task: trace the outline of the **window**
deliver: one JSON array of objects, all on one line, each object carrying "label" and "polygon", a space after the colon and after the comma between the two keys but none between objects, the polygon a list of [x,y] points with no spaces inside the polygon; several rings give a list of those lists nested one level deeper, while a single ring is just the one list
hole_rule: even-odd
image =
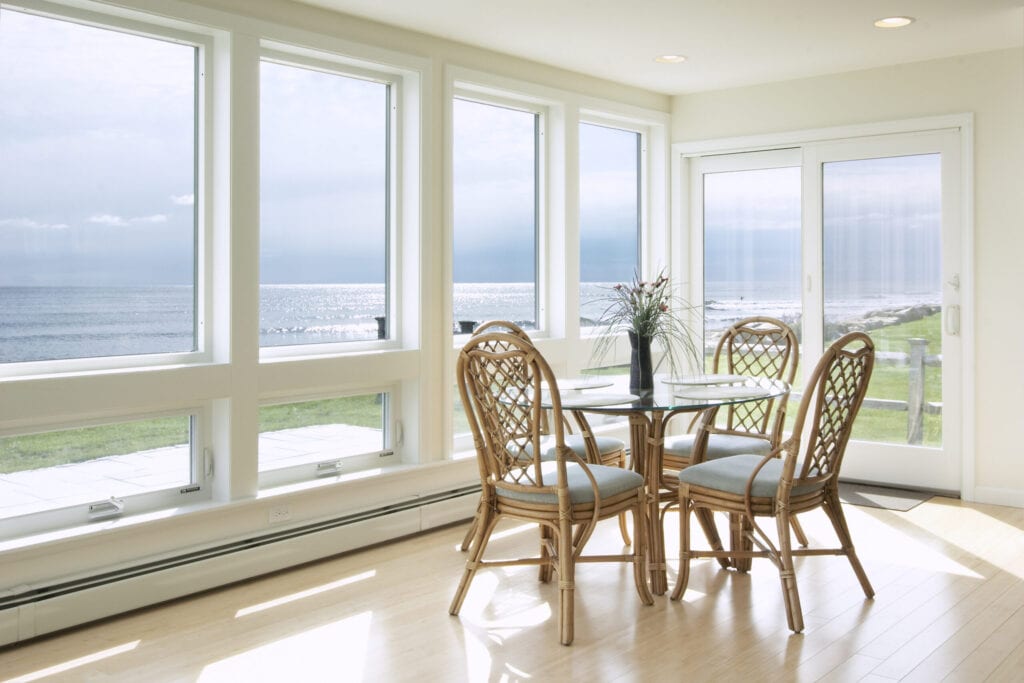
[{"label": "window", "polygon": [[801,219],[800,168],[796,166],[713,172],[703,174],[704,244],[704,310],[706,363],[710,363],[714,349],[723,332],[731,325],[747,317],[766,316],[777,318],[793,327],[799,337],[801,314]]},{"label": "window", "polygon": [[539,158],[541,119],[539,113],[457,98],[453,106],[454,291],[453,296],[454,332],[468,334],[476,323],[491,319],[510,319],[527,329],[538,329],[537,262],[539,219]]},{"label": "window", "polygon": [[196,168],[199,49],[195,46],[0,8],[0,202],[0,363],[188,352],[197,350]]},{"label": "window", "polygon": [[390,336],[389,289],[391,87],[386,83],[344,75],[307,66],[263,60],[260,75],[261,115],[260,344],[267,347],[375,340]]},{"label": "window", "polygon": [[608,288],[618,282],[627,282],[640,271],[639,250],[641,223],[641,135],[637,132],[581,122],[579,129],[580,165],[580,322],[583,327],[592,326],[601,316],[607,304]]},{"label": "window", "polygon": [[[855,438],[884,442],[904,442],[934,446],[942,446],[942,197],[941,154],[928,154],[834,161],[823,164],[824,333],[826,344],[852,329],[865,329],[871,335],[880,356],[868,395],[873,399],[862,410],[853,432]],[[901,405],[902,411],[888,408],[893,404]]]},{"label": "window", "polygon": [[181,415],[0,437],[0,519],[70,507],[79,522],[119,515],[127,498],[143,499],[137,507],[145,506],[145,494],[166,493],[172,496],[199,493],[202,474],[193,469],[192,438],[194,417]]},{"label": "window", "polygon": [[389,448],[386,426],[388,422],[388,393],[377,393],[364,395],[268,405],[260,408],[259,467],[264,484],[279,484],[286,480],[308,479],[313,477],[342,475],[381,466],[395,454]]}]

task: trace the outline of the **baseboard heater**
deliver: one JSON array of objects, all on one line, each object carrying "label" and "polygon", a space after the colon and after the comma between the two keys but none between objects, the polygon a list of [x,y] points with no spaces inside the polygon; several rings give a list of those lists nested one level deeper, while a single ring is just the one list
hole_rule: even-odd
[{"label": "baseboard heater", "polygon": [[[0,596],[0,645],[20,640],[192,593],[383,542],[465,519],[472,515],[481,488],[476,484],[330,519],[260,534],[232,542],[65,582],[32,588],[13,595]],[[178,577],[169,581],[168,576],[192,567],[204,567],[197,577]],[[119,586],[126,588],[123,598],[103,603]],[[339,544],[331,542],[352,528],[361,530]],[[152,578],[160,574],[165,580],[141,588],[140,582]],[[233,559],[245,555],[245,562],[217,563],[220,558]],[[272,550],[282,548],[280,553],[252,553],[259,549]],[[304,544],[304,552],[294,553],[294,546]]]}]

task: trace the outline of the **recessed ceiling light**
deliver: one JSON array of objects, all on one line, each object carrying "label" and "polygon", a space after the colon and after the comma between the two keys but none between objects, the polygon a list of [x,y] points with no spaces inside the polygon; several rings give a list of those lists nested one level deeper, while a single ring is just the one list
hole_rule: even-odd
[{"label": "recessed ceiling light", "polygon": [[909,25],[915,21],[913,17],[897,16],[893,17],[882,18],[874,22],[874,26],[880,28],[901,28]]},{"label": "recessed ceiling light", "polygon": [[687,57],[682,55],[665,54],[657,56],[654,61],[661,63],[681,63],[686,61]]}]

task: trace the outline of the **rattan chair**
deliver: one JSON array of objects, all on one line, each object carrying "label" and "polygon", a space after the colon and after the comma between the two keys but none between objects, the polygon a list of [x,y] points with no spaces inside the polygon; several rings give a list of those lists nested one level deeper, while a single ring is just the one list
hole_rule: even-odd
[{"label": "rattan chair", "polygon": [[[645,492],[643,476],[631,470],[590,464],[565,445],[562,427],[562,413],[555,377],[539,352],[528,342],[515,334],[486,332],[471,338],[457,360],[457,382],[476,448],[482,492],[466,568],[450,607],[450,614],[457,615],[477,570],[487,566],[538,565],[542,582],[557,572],[559,589],[559,642],[569,645],[574,637],[574,579],[576,562],[623,562],[632,564],[635,586],[644,604],[654,604],[647,582]],[[538,523],[542,531],[539,557],[485,561],[483,557],[493,529],[503,517]],[[598,522],[631,511],[636,535],[631,554],[586,556],[581,553]],[[542,433],[542,387],[546,384],[550,389],[552,436]],[[542,445],[549,437],[555,440],[555,460],[544,459]]]},{"label": "rattan chair", "polygon": [[[798,633],[804,628],[793,560],[795,556],[835,554],[847,557],[868,599],[874,596],[873,589],[857,557],[839,499],[837,479],[856,415],[865,397],[874,362],[874,345],[867,335],[857,332],[845,335],[828,348],[810,376],[795,421],[793,435],[776,451],[766,455],[740,454],[694,465],[679,471],[680,539],[681,556],[678,579],[671,598],[678,601],[687,587],[691,560],[703,557],[769,557],[779,569],[789,628]],[[745,545],[727,550],[693,550],[690,540],[690,513],[698,510],[727,512],[740,517]],[[837,548],[793,548],[790,537],[791,516],[821,507],[831,521],[841,545]],[[758,517],[772,517],[776,519],[777,543],[758,525]],[[800,457],[800,443],[806,420],[808,431],[804,452]]]},{"label": "rattan chair", "polygon": [[[616,466],[624,468],[627,466],[626,448],[623,441],[614,437],[594,435],[585,419],[577,416],[577,423],[580,430],[580,434],[574,434],[568,416],[563,416],[563,426],[566,445],[589,463]],[[492,320],[481,323],[472,334],[477,335],[487,332],[506,332],[532,343],[528,333],[515,323],[503,320]],[[467,552],[475,532],[476,517],[475,516],[461,544],[461,550]],[[619,516],[620,533],[626,545],[630,545],[631,541],[625,514]],[[546,412],[542,428],[545,434],[551,434]],[[550,445],[545,450],[545,458],[554,458],[554,447]],[[588,442],[592,446],[588,450]]]},{"label": "rattan chair", "polygon": [[[783,429],[788,398],[788,394],[774,399],[728,406],[719,412],[716,424],[705,427],[708,437],[706,446],[698,449],[694,460],[696,433],[686,434],[666,439],[664,449],[664,468],[670,470],[680,470],[694,463],[742,453],[766,453],[779,445]],[[712,372],[777,379],[793,384],[799,359],[799,342],[793,330],[782,321],[767,317],[751,317],[735,323],[726,330],[718,341],[713,358]]]},{"label": "rattan chair", "polygon": [[[662,492],[674,503],[678,486],[677,471],[694,464],[738,454],[766,454],[779,446],[784,426],[789,393],[780,397],[767,400],[733,405],[719,411],[714,424],[702,424],[702,428],[687,434],[666,438],[664,445]],[[769,317],[750,317],[734,323],[720,337],[713,356],[711,372],[777,379],[793,384],[799,361],[799,343],[795,333],[785,322]],[[719,543],[711,516],[703,516],[700,521],[713,545]],[[807,545],[806,537],[794,516],[791,521],[800,545]],[[737,519],[733,518],[730,527],[734,541],[738,535]],[[737,568],[749,569],[749,562],[738,561]]]}]

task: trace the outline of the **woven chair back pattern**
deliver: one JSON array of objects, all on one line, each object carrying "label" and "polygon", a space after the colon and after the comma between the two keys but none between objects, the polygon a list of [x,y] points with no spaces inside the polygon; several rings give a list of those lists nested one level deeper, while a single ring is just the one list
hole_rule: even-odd
[{"label": "woven chair back pattern", "polygon": [[541,457],[546,437],[542,428],[541,393],[544,382],[554,387],[553,377],[545,361],[529,342],[517,335],[500,333],[484,333],[473,338],[460,353],[458,378],[459,386],[479,457],[483,458],[489,482],[497,486],[511,485],[542,487],[555,486],[555,481],[545,482],[542,474]]},{"label": "woven chair back pattern", "polygon": [[[855,332],[846,335],[835,342],[828,350],[816,369],[815,390],[815,411],[805,459],[799,477],[803,480],[821,480],[838,474],[855,419],[866,394],[874,363],[874,344],[866,334]],[[812,396],[805,396],[803,400],[808,401]]]},{"label": "woven chair back pattern", "polygon": [[[782,322],[771,318],[751,318],[738,322],[723,335],[716,350],[715,366],[719,368],[719,355],[725,352],[726,372],[733,374],[780,379],[791,383],[795,374],[798,343],[792,330]],[[730,407],[727,411],[726,428],[730,430],[754,433],[768,433],[769,423],[775,413],[775,400],[746,403]]]}]

